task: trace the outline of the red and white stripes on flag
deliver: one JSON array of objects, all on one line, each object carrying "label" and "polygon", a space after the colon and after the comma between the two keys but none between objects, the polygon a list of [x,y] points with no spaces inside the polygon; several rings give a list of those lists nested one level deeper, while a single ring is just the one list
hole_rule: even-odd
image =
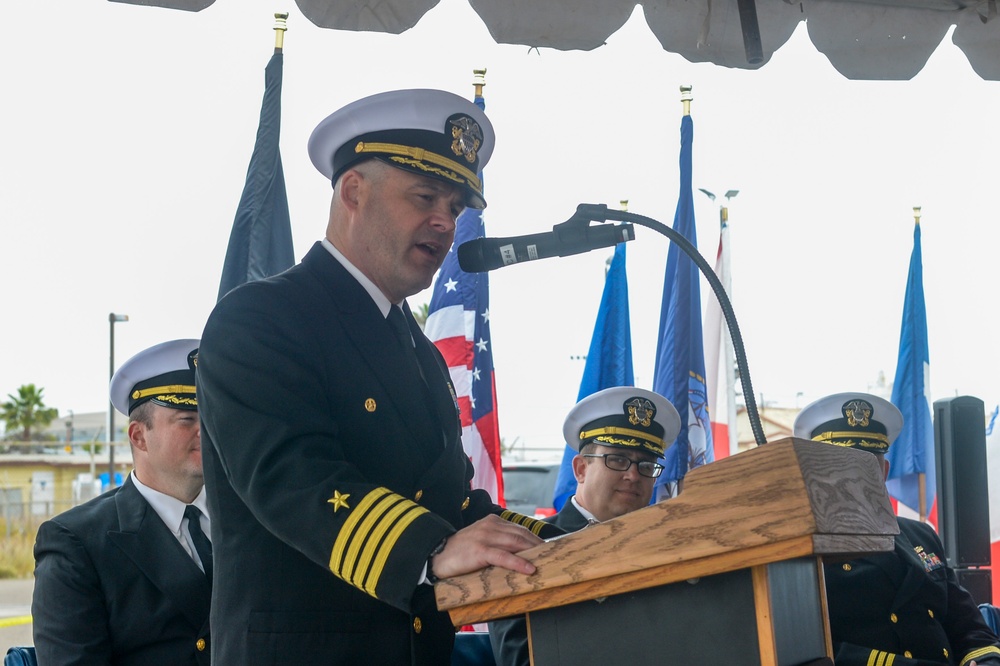
[{"label": "red and white stripes on flag", "polygon": [[[732,370],[725,367],[720,368],[720,362],[724,357],[722,329],[723,325],[722,310],[714,294],[710,293],[706,303],[704,318],[704,344],[707,396],[715,460],[729,456],[728,397],[725,372]],[[719,278],[723,280],[723,251],[724,235],[720,233],[720,241],[714,271]]]},{"label": "red and white stripes on flag", "polygon": [[[487,274],[466,274],[457,267],[456,253],[452,250],[435,285],[424,332],[445,358],[458,399],[462,429],[463,448],[475,467],[472,487],[486,490],[497,503],[502,504],[502,479],[498,425],[496,420],[495,385],[493,373],[488,304],[479,306],[474,294],[479,290],[475,283],[486,280]],[[469,221],[464,219],[470,212],[481,218],[481,212],[468,209],[459,221],[459,225]],[[462,276],[447,274],[449,261]],[[465,308],[466,297],[472,298],[473,307]],[[459,243],[456,235],[456,248]]]}]

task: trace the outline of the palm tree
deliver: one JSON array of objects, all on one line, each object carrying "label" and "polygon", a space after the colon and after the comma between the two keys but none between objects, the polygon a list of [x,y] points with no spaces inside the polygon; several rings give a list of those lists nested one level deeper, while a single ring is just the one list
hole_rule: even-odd
[{"label": "palm tree", "polygon": [[424,303],[415,310],[411,310],[415,320],[419,327],[423,330],[429,315],[429,304]]},{"label": "palm tree", "polygon": [[32,441],[32,429],[45,428],[58,416],[58,409],[46,407],[43,398],[43,388],[37,388],[33,383],[20,386],[16,395],[8,394],[8,400],[0,405],[2,412],[2,418],[5,422],[7,436],[13,435],[15,431],[19,431],[18,437],[10,437],[22,442]]}]

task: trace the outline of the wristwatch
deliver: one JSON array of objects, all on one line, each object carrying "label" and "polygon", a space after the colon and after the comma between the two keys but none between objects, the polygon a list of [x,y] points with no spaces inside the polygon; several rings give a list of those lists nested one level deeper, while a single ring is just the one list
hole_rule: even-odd
[{"label": "wristwatch", "polygon": [[431,552],[428,556],[426,566],[426,578],[431,584],[435,584],[440,580],[434,573],[432,567],[432,559],[443,551],[447,542],[447,536],[441,540],[441,541]]}]

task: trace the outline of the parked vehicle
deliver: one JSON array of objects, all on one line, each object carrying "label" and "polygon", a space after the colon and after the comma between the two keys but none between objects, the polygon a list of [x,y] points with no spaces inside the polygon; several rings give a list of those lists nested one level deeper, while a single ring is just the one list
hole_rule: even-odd
[{"label": "parked vehicle", "polygon": [[556,463],[512,463],[503,466],[504,495],[507,508],[513,511],[538,518],[554,515],[556,511],[553,505],[553,496],[560,465]]}]

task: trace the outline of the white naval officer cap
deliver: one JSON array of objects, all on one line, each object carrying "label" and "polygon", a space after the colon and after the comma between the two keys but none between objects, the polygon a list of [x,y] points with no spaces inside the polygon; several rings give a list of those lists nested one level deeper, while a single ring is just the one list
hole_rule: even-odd
[{"label": "white naval officer cap", "polygon": [[899,409],[889,401],[871,394],[856,392],[846,392],[827,396],[807,405],[797,416],[793,425],[793,435],[799,438],[815,440],[843,447],[863,450],[884,455],[903,427],[903,417]]},{"label": "white naval officer cap", "polygon": [[195,374],[200,339],[180,339],[161,343],[140,352],[128,359],[114,374],[110,383],[111,402],[118,411],[127,415],[144,402],[149,402],[176,409],[194,410],[198,409],[195,391]]},{"label": "white naval officer cap", "polygon": [[565,440],[570,447],[578,451],[585,445],[592,442],[604,446],[645,451],[661,457],[669,446],[673,444],[680,430],[680,417],[673,405],[664,397],[652,391],[633,387],[612,387],[594,393],[580,400],[570,411],[564,423],[563,431]]},{"label": "white naval officer cap", "polygon": [[316,168],[334,184],[344,170],[363,160],[374,158],[393,166],[459,186],[465,191],[466,206],[479,209],[486,207],[479,174],[492,155],[495,139],[493,127],[486,115],[476,104],[452,93],[430,89],[409,89],[380,93],[352,102],[325,118],[314,130],[308,142],[309,155]]}]

